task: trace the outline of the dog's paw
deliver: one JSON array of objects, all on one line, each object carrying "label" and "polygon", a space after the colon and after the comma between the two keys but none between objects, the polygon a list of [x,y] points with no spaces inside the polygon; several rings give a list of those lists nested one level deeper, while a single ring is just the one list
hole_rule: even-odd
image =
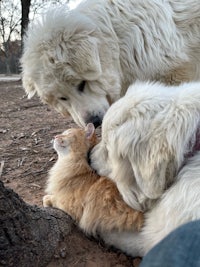
[{"label": "dog's paw", "polygon": [[43,207],[52,207],[53,206],[52,201],[52,195],[45,195],[43,198]]}]

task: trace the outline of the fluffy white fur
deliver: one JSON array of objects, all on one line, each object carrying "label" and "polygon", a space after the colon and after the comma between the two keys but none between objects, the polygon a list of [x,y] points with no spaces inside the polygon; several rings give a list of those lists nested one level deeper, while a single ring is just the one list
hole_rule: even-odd
[{"label": "fluffy white fur", "polygon": [[170,87],[157,83],[144,83],[138,82],[130,87],[126,95],[111,106],[104,118],[102,125],[102,139],[100,143],[93,148],[91,155],[91,163],[94,169],[96,169],[100,175],[109,177],[115,181],[125,201],[134,208],[144,210],[148,208],[152,201],[158,198],[163,194],[164,190],[170,186],[181,167],[183,166],[186,155],[193,151],[196,141],[196,134],[200,126],[200,83],[193,83],[183,84],[179,86]]},{"label": "fluffy white fur", "polygon": [[136,80],[157,80],[173,84],[200,78],[200,9],[199,0],[171,0],[166,1],[160,0],[85,0],[74,10],[68,11],[65,6],[51,10],[39,20],[30,25],[24,43],[24,52],[21,60],[23,84],[27,93],[30,97],[37,93],[43,101],[49,104],[65,115],[70,113],[77,124],[82,126],[89,122],[93,122],[98,127],[110,104],[124,95],[129,85]]},{"label": "fluffy white fur", "polygon": [[195,220],[200,219],[200,200],[199,196],[200,188],[200,153],[197,153],[194,157],[189,160],[176,177],[177,181],[167,190],[153,209],[145,214],[145,224],[141,232],[106,233],[103,237],[106,243],[114,245],[132,256],[143,256],[155,245],[174,229],[183,224]]},{"label": "fluffy white fur", "polygon": [[[114,104],[111,107],[105,115],[102,126],[102,140],[93,150],[91,156],[92,165],[96,168],[101,175],[105,175],[113,179],[116,183],[125,201],[131,206],[139,209],[143,209],[147,208],[147,204],[151,204],[151,209],[145,213],[145,222],[144,226],[140,232],[107,233],[102,237],[108,244],[112,244],[133,256],[143,256],[156,244],[170,232],[174,229],[182,224],[196,219],[200,219],[200,200],[199,196],[200,188],[200,139],[200,83],[190,83],[171,88],[158,83],[136,83],[130,87],[126,95]],[[156,203],[152,204],[153,199]]]}]

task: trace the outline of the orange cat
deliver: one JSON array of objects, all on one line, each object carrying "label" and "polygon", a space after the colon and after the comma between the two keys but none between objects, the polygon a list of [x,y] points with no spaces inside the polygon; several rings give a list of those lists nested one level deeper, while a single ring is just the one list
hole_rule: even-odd
[{"label": "orange cat", "polygon": [[54,144],[54,148],[58,154],[58,159],[57,161],[50,171],[46,191],[48,194],[43,197],[43,203],[44,207],[50,206],[62,209],[72,217],[86,233],[94,235],[103,233],[114,230],[118,231],[129,230],[138,230],[141,228],[143,221],[143,214],[130,208],[123,200],[114,182],[105,177],[99,177],[91,168],[88,163],[87,158],[90,149],[97,143],[97,139],[94,126],[91,123],[86,126],[86,129],[69,129],[62,134],[55,137]]}]

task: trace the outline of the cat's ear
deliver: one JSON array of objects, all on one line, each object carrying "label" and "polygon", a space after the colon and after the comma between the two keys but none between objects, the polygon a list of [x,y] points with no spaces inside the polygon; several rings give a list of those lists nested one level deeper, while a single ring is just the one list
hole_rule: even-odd
[{"label": "cat's ear", "polygon": [[91,139],[95,131],[95,128],[93,124],[92,123],[88,123],[86,126],[85,130],[86,134],[86,138],[89,139]]}]

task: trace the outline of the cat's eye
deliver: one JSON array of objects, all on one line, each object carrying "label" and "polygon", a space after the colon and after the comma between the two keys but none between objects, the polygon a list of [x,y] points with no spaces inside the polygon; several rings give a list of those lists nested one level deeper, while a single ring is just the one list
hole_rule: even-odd
[{"label": "cat's eye", "polygon": [[79,92],[83,92],[85,87],[86,81],[82,81],[78,86],[78,90]]},{"label": "cat's eye", "polygon": [[65,97],[61,97],[58,99],[65,101],[69,100]]}]

